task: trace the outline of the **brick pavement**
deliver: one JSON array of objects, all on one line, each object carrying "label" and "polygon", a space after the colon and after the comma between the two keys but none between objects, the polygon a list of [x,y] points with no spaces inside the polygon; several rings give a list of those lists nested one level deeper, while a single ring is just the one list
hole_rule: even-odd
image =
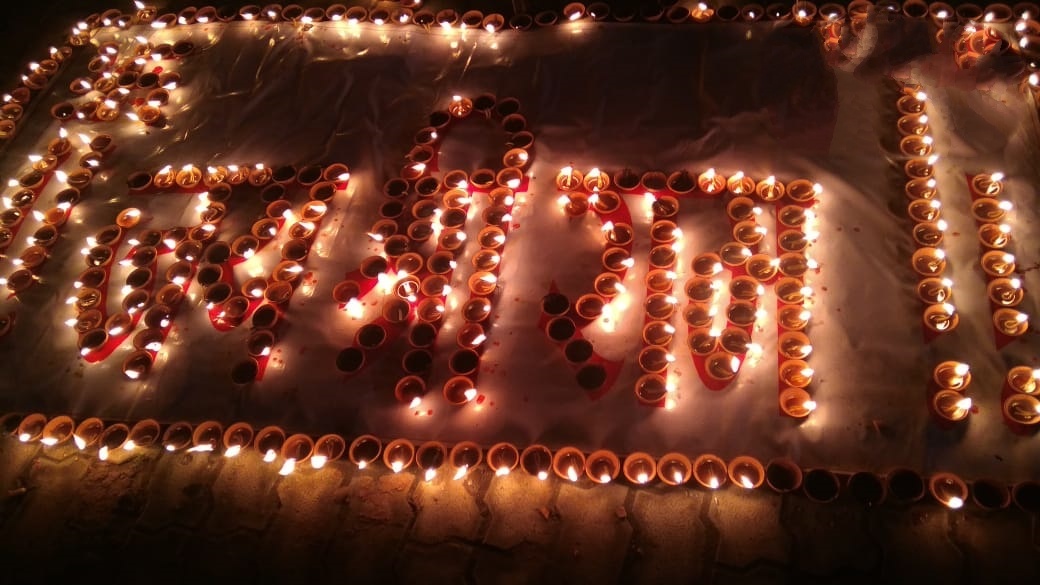
[{"label": "brick pavement", "polygon": [[[918,583],[1040,583],[1040,532],[1035,518],[1017,510],[985,513],[971,506],[955,511],[932,504],[864,510],[844,498],[830,505],[815,504],[798,495],[779,496],[763,490],[750,493],[731,488],[715,493],[678,488],[574,485],[552,480],[544,482],[519,474],[499,479],[485,469],[474,470],[462,483],[441,477],[428,484],[412,473],[391,474],[379,466],[360,471],[343,462],[283,478],[251,452],[231,460],[211,454],[166,454],[144,449],[103,463],[66,445],[50,449],[0,437],[0,584],[115,581],[152,584],[228,582],[521,584],[526,583]],[[34,26],[25,26],[10,46],[29,41],[44,46]],[[15,8],[49,14],[42,4],[20,3]],[[12,72],[24,61],[10,58]]]},{"label": "brick pavement", "polygon": [[361,471],[342,461],[283,477],[251,451],[231,460],[214,454],[162,453],[152,448],[116,454],[106,463],[66,445],[50,448],[0,437],[0,583],[51,583],[74,577],[81,584],[119,577],[134,583],[209,583],[223,578],[232,583],[460,583],[464,584],[757,583],[1027,583],[1040,581],[1040,538],[1034,517],[1015,509],[988,513],[969,506],[955,512],[933,503],[866,510],[844,496],[833,504],[816,504],[797,494],[780,496],[765,490],[746,492],[732,487],[713,493],[692,489],[543,481],[521,474],[498,478],[486,469],[474,469],[462,482],[440,477],[429,483],[408,470],[396,475],[378,465]]}]

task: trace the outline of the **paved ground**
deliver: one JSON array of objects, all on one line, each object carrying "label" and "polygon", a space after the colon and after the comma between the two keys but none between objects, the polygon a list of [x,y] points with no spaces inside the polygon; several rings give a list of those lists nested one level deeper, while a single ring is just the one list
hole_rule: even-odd
[{"label": "paved ground", "polygon": [[[412,473],[391,474],[381,467],[360,471],[341,463],[283,478],[250,453],[231,460],[208,454],[168,454],[141,450],[119,462],[101,462],[68,446],[45,449],[0,437],[0,584],[125,582],[154,584],[227,582],[468,584],[753,583],[916,583],[1040,583],[1040,533],[1036,519],[1016,510],[986,514],[970,506],[956,512],[931,504],[868,511],[847,500],[821,506],[796,495],[782,497],[763,491],[723,490],[717,493],[664,487],[636,488],[543,482],[518,474],[499,479],[485,469],[474,471],[463,483],[440,479],[428,484]],[[25,25],[6,32],[0,77],[11,80],[26,59],[50,42],[36,31],[101,3],[96,0],[62,0],[66,16],[54,17],[55,2],[17,2],[7,20]]]},{"label": "paved ground", "polygon": [[458,583],[462,584],[581,583],[917,583],[1040,583],[1040,537],[1035,518],[1016,510],[987,514],[971,507],[951,512],[933,503],[868,511],[847,500],[820,506],[799,495],[778,496],[766,491],[722,490],[715,494],[692,489],[542,482],[518,473],[502,479],[481,468],[460,483],[441,478],[428,484],[412,473],[393,474],[380,467],[359,471],[343,462],[282,477],[251,453],[230,460],[217,455],[139,451],[105,463],[67,446],[45,448],[0,438],[0,584],[52,583],[71,578],[78,584],[119,577],[131,583],[208,583],[224,577],[231,583]]}]

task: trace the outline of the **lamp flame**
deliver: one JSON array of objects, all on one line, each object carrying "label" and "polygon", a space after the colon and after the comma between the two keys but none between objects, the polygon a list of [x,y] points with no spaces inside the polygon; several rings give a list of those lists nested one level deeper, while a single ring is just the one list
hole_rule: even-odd
[{"label": "lamp flame", "polygon": [[287,476],[291,474],[295,469],[295,465],[296,461],[294,458],[288,458],[280,469],[278,473],[283,476]]},{"label": "lamp flame", "polygon": [[353,319],[359,319],[363,314],[363,304],[356,298],[352,298],[346,303],[345,310],[348,315]]}]

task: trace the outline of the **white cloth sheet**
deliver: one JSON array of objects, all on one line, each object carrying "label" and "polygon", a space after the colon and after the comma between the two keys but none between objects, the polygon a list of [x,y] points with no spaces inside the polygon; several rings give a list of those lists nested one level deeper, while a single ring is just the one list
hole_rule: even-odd
[{"label": "white cloth sheet", "polygon": [[[631,451],[792,457],[805,467],[882,470],[897,466],[1011,480],[1039,476],[1040,438],[1013,435],[1002,422],[999,399],[1003,375],[1012,364],[1038,364],[1035,335],[999,351],[994,346],[964,172],[1006,172],[1020,267],[1039,263],[1035,111],[1011,80],[991,75],[976,89],[976,72],[957,72],[948,48],[932,55],[929,24],[869,24],[845,65],[829,65],[812,30],[770,23],[672,27],[581,22],[521,34],[321,23],[305,33],[289,24],[234,23],[121,33],[151,35],[154,41],[191,38],[198,50],[177,67],[184,80],[166,109],[169,128],[144,132],[132,122],[69,124],[71,132],[113,133],[118,148],[79,206],[36,287],[19,299],[0,300],[0,310],[19,312],[16,331],[0,342],[0,411],[29,410],[111,418],[276,423],[294,431],[423,439],[530,442]],[[633,299],[613,334],[593,324],[587,332],[601,354],[626,360],[620,379],[603,398],[591,402],[577,386],[561,354],[536,327],[539,301],[553,278],[572,299],[591,289],[602,249],[596,218],[570,222],[558,207],[552,178],[567,163],[580,168],[744,172],[753,177],[808,178],[823,184],[819,241],[811,249],[823,268],[810,279],[818,295],[810,331],[817,411],[801,425],[778,412],[775,358],[767,357],[720,393],[704,389],[683,346],[685,326],[677,312],[674,371],[682,377],[674,410],[639,406],[633,393],[650,222],[640,197],[629,197],[636,231],[635,266],[625,281]],[[296,164],[344,162],[352,169],[349,190],[336,196],[306,263],[315,283],[295,293],[275,352],[285,365],[272,365],[262,381],[242,390],[230,385],[230,364],[244,356],[245,328],[220,334],[209,325],[197,285],[176,318],[175,329],[148,379],[129,382],[118,370],[126,349],[99,365],[79,361],[74,333],[64,325],[83,240],[127,206],[139,206],[156,226],[193,223],[195,199],[180,194],[129,195],[124,183],[131,171],[189,164]],[[417,416],[392,398],[404,339],[356,378],[344,379],[333,363],[361,323],[336,310],[331,287],[377,248],[364,234],[377,218],[382,183],[401,168],[415,132],[456,93],[472,96],[484,92],[519,98],[535,137],[530,187],[514,213],[519,227],[509,235],[479,391],[487,397],[483,407],[452,407],[438,394],[461,315],[450,310],[424,406],[433,416]],[[885,77],[894,71],[923,83],[929,93],[944,213],[951,226],[947,244],[962,323],[956,333],[925,345],[909,260],[913,249],[895,137],[894,98]],[[970,362],[977,413],[953,430],[940,430],[929,417],[925,388],[933,366],[944,358]],[[678,221],[687,238],[679,263],[681,284],[696,253],[716,249],[730,238],[722,200],[685,200]],[[500,167],[503,134],[464,124],[445,142],[440,169]],[[7,148],[0,170],[9,178],[58,130],[43,119],[86,63],[81,55],[36,110],[39,132],[26,131]],[[240,204],[220,228],[226,241],[243,231],[262,209],[257,202]],[[463,300],[479,217],[471,214],[469,243],[453,282],[455,302]],[[1023,310],[1037,315],[1040,276],[1029,271]],[[770,326],[755,338],[775,357],[774,303],[769,293]],[[9,258],[0,261],[0,275],[12,270]]]}]

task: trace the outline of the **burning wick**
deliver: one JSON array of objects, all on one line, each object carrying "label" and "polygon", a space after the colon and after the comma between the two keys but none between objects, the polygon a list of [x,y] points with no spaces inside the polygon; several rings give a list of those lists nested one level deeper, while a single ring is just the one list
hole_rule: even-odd
[{"label": "burning wick", "polygon": [[279,471],[279,475],[286,476],[290,475],[295,469],[295,465],[296,461],[294,458],[288,458],[283,465]]},{"label": "burning wick", "polygon": [[1000,190],[1001,186],[1000,184],[1004,177],[1004,174],[1001,172],[995,172],[990,175],[989,180],[989,185],[987,186],[986,193],[989,195],[993,195],[997,194]]}]

